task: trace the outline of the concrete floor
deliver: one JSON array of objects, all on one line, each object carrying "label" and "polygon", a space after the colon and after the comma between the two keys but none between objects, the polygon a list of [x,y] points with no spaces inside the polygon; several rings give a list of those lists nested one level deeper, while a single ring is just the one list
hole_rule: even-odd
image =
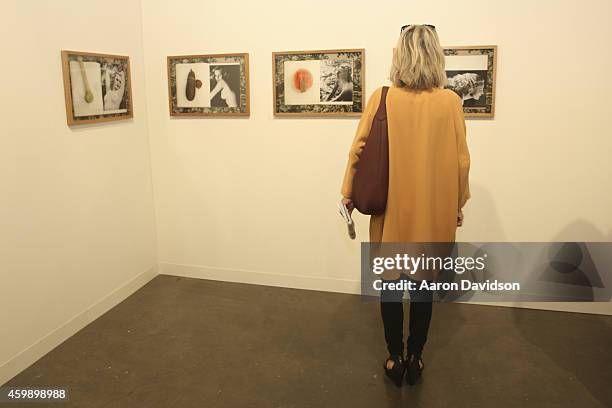
[{"label": "concrete floor", "polygon": [[435,304],[430,338],[424,354],[426,368],[422,382],[416,386],[397,388],[384,379],[381,366],[386,355],[378,303],[363,302],[359,296],[307,291],[164,276],[158,276],[139,291],[72,337],[9,382],[5,386],[67,386],[70,390],[70,403],[48,405],[56,407],[303,407],[522,407],[612,407],[612,317],[459,304]]}]

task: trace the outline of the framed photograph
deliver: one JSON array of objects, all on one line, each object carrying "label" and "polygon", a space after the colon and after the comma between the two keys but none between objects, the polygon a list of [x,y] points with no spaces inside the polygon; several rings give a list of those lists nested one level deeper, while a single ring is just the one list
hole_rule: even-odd
[{"label": "framed photograph", "polygon": [[129,56],[124,56],[62,50],[61,53],[67,122],[69,126],[81,124],[128,119],[133,117],[130,68]]},{"label": "framed photograph", "polygon": [[454,91],[462,98],[465,117],[493,117],[495,108],[496,68],[497,46],[474,46],[444,47],[446,71],[448,82],[446,87]]},{"label": "framed photograph", "polygon": [[361,116],[364,107],[365,83],[365,49],[342,49],[335,50],[274,52],[272,57],[273,61],[273,104],[275,116]]},{"label": "framed photograph", "polygon": [[249,73],[248,54],[244,53],[237,54],[221,54],[199,55],[167,56],[169,104],[170,116],[248,116],[250,112],[249,89]]}]

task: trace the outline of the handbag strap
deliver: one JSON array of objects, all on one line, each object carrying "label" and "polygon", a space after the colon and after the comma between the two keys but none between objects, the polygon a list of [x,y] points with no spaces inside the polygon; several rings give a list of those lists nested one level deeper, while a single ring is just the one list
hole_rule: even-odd
[{"label": "handbag strap", "polygon": [[388,86],[383,86],[382,91],[380,103],[378,109],[376,113],[376,118],[380,120],[386,119],[387,115],[386,102],[387,95],[389,88]]}]

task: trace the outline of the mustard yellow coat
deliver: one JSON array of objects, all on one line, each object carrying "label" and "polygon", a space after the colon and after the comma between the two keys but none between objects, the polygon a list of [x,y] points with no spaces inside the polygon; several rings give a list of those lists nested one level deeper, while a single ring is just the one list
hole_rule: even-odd
[{"label": "mustard yellow coat", "polygon": [[[457,215],[470,196],[468,178],[470,158],[466,140],[465,122],[460,98],[452,91],[439,88],[418,92],[391,86],[387,96],[387,111],[389,146],[389,184],[387,206],[384,214],[370,217],[370,242],[454,242],[457,225]],[[341,193],[345,198],[351,198],[352,187],[356,164],[365,145],[374,116],[380,103],[382,88],[378,88],[370,97],[360,121],[350,152]]]}]

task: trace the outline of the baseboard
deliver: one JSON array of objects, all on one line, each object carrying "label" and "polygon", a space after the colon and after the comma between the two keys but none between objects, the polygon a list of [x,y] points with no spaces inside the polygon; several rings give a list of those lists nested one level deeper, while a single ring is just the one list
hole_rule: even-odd
[{"label": "baseboard", "polygon": [[[213,267],[167,263],[160,263],[160,274],[203,279],[290,288],[321,291],[351,294],[360,294],[360,281],[341,279],[288,275],[269,273],[265,272]],[[569,303],[537,302],[469,302],[469,304],[554,311],[608,315],[612,315],[612,303],[606,302],[573,302]]]},{"label": "baseboard", "polygon": [[279,287],[352,294],[360,294],[360,281],[344,279],[279,274],[266,272],[214,267],[168,263],[159,263],[159,274],[203,279]]},{"label": "baseboard", "polygon": [[19,353],[0,366],[0,384],[4,384],[25,369],[83,328],[115,306],[135,292],[155,277],[158,273],[157,265],[155,265],[122,285],[83,311],[79,313],[71,319]]}]

